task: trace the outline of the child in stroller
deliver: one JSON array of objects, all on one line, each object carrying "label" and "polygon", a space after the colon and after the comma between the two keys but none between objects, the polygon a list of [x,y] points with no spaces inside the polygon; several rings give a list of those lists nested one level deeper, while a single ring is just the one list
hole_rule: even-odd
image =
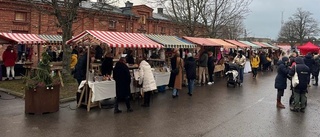
[{"label": "child in stroller", "polygon": [[233,63],[229,63],[227,72],[225,73],[227,78],[227,88],[230,84],[231,85],[235,88],[238,83],[240,85],[239,77],[238,73],[239,67],[237,64]]}]

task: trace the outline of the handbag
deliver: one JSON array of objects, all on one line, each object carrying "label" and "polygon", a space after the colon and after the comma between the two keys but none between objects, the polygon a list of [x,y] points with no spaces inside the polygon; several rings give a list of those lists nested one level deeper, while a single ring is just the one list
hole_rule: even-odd
[{"label": "handbag", "polygon": [[180,61],[179,66],[172,70],[171,71],[172,74],[177,75],[179,72],[179,68],[181,65],[181,58]]},{"label": "handbag", "polygon": [[295,73],[293,77],[292,78],[292,86],[295,87],[299,84],[298,74],[296,69],[296,65],[295,67]]}]

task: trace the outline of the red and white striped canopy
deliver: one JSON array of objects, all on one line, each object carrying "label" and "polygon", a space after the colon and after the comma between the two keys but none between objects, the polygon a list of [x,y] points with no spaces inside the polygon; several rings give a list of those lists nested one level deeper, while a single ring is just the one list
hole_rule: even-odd
[{"label": "red and white striped canopy", "polygon": [[34,34],[29,34],[13,33],[2,33],[1,31],[0,35],[0,39],[2,37],[6,39],[9,39],[18,43],[19,44],[42,44],[46,43],[46,41],[40,38],[38,35]]},{"label": "red and white striped canopy", "polygon": [[139,33],[116,32],[103,31],[99,31],[87,30],[71,39],[66,42],[68,44],[80,41],[83,38],[88,35],[90,35],[92,36],[101,42],[106,44],[111,47],[115,47],[134,48],[162,48],[163,46],[153,41],[144,35]]}]

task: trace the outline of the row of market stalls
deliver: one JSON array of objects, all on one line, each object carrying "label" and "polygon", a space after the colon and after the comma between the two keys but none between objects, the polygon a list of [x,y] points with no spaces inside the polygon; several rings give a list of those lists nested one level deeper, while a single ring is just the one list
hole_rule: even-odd
[{"label": "row of market stalls", "polygon": [[[91,30],[87,30],[76,36],[67,42],[67,44],[76,43],[80,41],[85,37],[89,39],[95,40],[96,43],[102,43],[106,44],[110,47],[135,48],[184,48],[188,49],[190,48],[194,48],[198,46],[207,46],[229,48],[250,48],[254,49],[263,48],[271,48],[276,49],[278,48],[267,43],[259,42],[240,41],[232,40],[213,39],[209,38],[189,37],[184,37],[180,38],[176,36],[157,35],[149,34],[132,33],[120,32],[96,31]],[[59,35],[41,35],[31,34],[9,33],[0,33],[0,44],[13,44],[36,45],[62,45],[62,37]]]}]

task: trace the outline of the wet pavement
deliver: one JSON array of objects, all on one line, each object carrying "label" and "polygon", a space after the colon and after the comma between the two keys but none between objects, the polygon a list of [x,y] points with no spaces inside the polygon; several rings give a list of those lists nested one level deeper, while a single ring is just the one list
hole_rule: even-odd
[{"label": "wet pavement", "polygon": [[[250,137],[264,136],[269,137],[303,137],[320,137],[320,87],[311,86],[308,95],[308,105],[305,113],[297,112],[291,112],[289,108],[289,99],[291,92],[288,88],[282,100],[287,109],[278,109],[275,107],[276,101],[276,89],[274,89],[274,84],[275,72],[267,72],[259,75],[257,79],[252,79],[250,74],[245,74],[245,81],[242,87],[231,87],[227,88],[225,79],[221,79],[217,78],[214,85],[209,86],[195,87],[194,95],[191,97],[187,95],[187,88],[183,88],[178,98],[171,98],[171,90],[153,95],[150,108],[144,108],[140,107],[141,101],[133,101],[132,104],[134,111],[131,113],[123,112],[119,114],[114,114],[112,109],[104,109],[94,108],[89,112],[82,108],[75,109],[77,104],[74,102],[60,104],[60,110],[54,113],[39,115],[30,115],[24,113],[24,100],[0,92],[2,96],[0,100],[0,137],[66,137],[70,136],[77,137],[98,137],[102,136],[113,137],[133,137],[131,136],[146,137],[221,137],[233,136]],[[125,110],[125,106],[122,102],[119,109]]]}]

